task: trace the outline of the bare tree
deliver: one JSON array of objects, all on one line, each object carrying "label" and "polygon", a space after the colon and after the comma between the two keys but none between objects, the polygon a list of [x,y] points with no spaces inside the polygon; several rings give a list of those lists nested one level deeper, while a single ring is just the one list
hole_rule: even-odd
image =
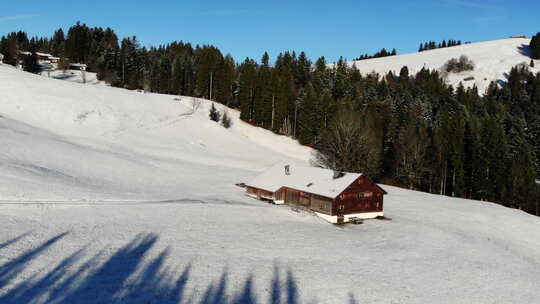
[{"label": "bare tree", "polygon": [[65,74],[70,67],[70,63],[68,59],[64,57],[61,57],[58,63],[58,68]]},{"label": "bare tree", "polygon": [[202,100],[194,97],[191,97],[190,103],[191,105],[191,113],[193,114],[198,111],[202,103]]},{"label": "bare tree", "polygon": [[359,118],[359,114],[352,111],[341,111],[323,133],[312,163],[317,166],[331,169],[338,172],[348,171],[351,172],[362,172],[370,175],[375,174],[378,169],[378,165],[376,151],[370,144],[367,136],[361,126],[361,122]]},{"label": "bare tree", "polygon": [[397,156],[397,177],[408,184],[410,189],[414,189],[420,182],[426,172],[426,159],[428,136],[427,129],[419,124],[410,124],[405,126],[399,131],[397,143],[395,145]]},{"label": "bare tree", "polygon": [[180,115],[181,116],[190,116],[197,112],[200,107],[202,103],[202,100],[194,97],[190,97],[189,102],[190,109],[186,112]]}]

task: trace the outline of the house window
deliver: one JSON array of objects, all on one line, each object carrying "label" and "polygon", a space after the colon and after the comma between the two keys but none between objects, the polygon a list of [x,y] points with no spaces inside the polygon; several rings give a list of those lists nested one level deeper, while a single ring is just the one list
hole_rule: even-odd
[{"label": "house window", "polygon": [[373,192],[363,192],[365,193],[360,193],[358,194],[359,198],[371,198],[373,196]]}]

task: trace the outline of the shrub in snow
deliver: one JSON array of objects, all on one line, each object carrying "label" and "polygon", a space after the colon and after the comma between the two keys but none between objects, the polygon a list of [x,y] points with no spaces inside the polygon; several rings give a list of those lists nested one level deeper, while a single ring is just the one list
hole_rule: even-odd
[{"label": "shrub in snow", "polygon": [[232,121],[231,120],[228,116],[227,111],[224,111],[223,115],[222,116],[221,123],[223,127],[228,128],[232,125]]},{"label": "shrub in snow", "polygon": [[462,55],[459,59],[453,58],[448,61],[445,65],[444,70],[447,72],[461,72],[465,71],[474,70],[474,62],[467,57],[468,56]]},{"label": "shrub in snow", "polygon": [[210,119],[216,122],[218,122],[220,119],[221,114],[219,113],[215,107],[215,106],[212,102],[212,105],[209,114]]}]

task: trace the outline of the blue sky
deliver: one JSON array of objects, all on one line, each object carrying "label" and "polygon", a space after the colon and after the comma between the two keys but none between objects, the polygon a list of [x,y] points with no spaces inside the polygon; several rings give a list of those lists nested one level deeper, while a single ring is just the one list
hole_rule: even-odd
[{"label": "blue sky", "polygon": [[51,35],[54,30],[60,27],[65,29],[79,20],[91,26],[112,27],[122,37],[136,35],[143,45],[156,45],[176,40],[181,40],[197,44],[212,44],[217,46],[225,53],[229,53],[239,60],[249,57],[259,59],[265,50],[273,56],[284,50],[305,51],[312,60],[325,55],[331,62],[342,56],[350,59],[364,53],[372,53],[384,47],[390,49],[395,47],[399,53],[416,52],[421,41],[451,39],[467,41],[481,41],[497,39],[519,34],[530,35],[540,31],[540,0],[438,0],[416,0],[354,1],[344,0],[324,1],[316,0],[306,1],[280,0],[266,1],[232,0],[228,1],[152,0],[141,1],[137,0],[45,1],[26,0],[22,1],[3,1],[0,11],[0,34],[21,29],[32,35]]}]

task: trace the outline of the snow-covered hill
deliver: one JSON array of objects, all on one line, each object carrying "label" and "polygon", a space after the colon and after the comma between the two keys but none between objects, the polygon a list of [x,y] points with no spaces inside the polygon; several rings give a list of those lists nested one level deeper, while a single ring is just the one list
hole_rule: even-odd
[{"label": "snow-covered hill", "polygon": [[[468,44],[453,47],[431,50],[423,52],[358,61],[349,62],[350,66],[355,65],[363,73],[376,72],[380,74],[384,74],[393,71],[397,76],[403,66],[407,66],[411,74],[415,74],[423,68],[441,70],[447,61],[453,58],[458,58],[462,55],[466,56],[474,62],[476,68],[472,71],[467,71],[460,73],[452,73],[448,74],[447,80],[449,84],[456,86],[461,82],[467,87],[477,86],[480,93],[484,93],[491,81],[506,81],[507,74],[513,66],[523,63],[529,65],[531,58],[529,57],[530,51],[529,44],[531,39],[521,38],[510,38],[506,39]],[[537,64],[535,68],[530,69],[536,72],[540,71],[540,64]],[[465,81],[465,78],[474,77],[474,80]]]},{"label": "snow-covered hill", "polygon": [[[26,200],[31,199],[64,199],[139,198],[182,198],[195,191],[218,197],[234,188],[234,183],[242,181],[253,172],[290,157],[304,162],[309,159],[311,150],[286,137],[275,135],[268,131],[250,126],[238,120],[238,111],[228,111],[233,120],[232,129],[226,129],[208,119],[210,102],[191,98],[177,98],[173,96],[142,93],[103,86],[83,85],[36,76],[0,65],[0,89],[2,96],[0,107],[2,140],[7,148],[0,151],[0,176],[10,181],[0,185],[0,199]],[[201,104],[191,116],[193,103]],[[212,185],[212,192],[205,190]]]},{"label": "snow-covered hill", "polygon": [[0,303],[259,303],[537,303],[540,299],[537,288],[540,275],[540,218],[494,204],[438,196],[385,186],[389,193],[385,200],[385,213],[392,221],[371,220],[360,226],[335,227],[310,214],[249,199],[233,184],[251,179],[267,167],[282,161],[306,163],[312,151],[287,138],[242,123],[234,110],[228,110],[233,119],[233,128],[226,129],[208,119],[209,102],[202,100],[198,110],[191,114],[196,99],[135,92],[103,86],[85,85],[32,75],[0,65]]}]

